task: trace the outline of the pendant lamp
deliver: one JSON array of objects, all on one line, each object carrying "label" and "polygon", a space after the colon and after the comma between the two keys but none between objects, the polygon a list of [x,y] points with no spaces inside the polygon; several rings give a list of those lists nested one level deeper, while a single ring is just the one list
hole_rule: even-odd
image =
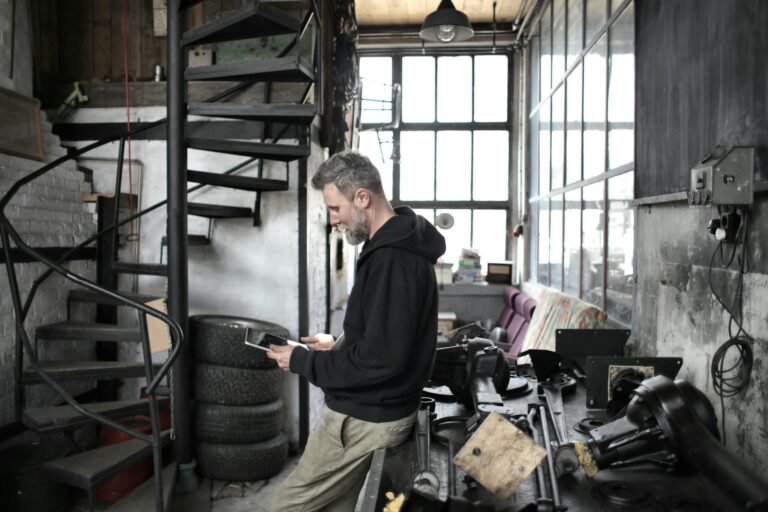
[{"label": "pendant lamp", "polygon": [[442,0],[437,9],[426,17],[419,34],[423,40],[431,42],[440,42],[447,43],[467,40],[473,36],[474,32],[471,26],[467,15],[455,8],[451,0]]}]

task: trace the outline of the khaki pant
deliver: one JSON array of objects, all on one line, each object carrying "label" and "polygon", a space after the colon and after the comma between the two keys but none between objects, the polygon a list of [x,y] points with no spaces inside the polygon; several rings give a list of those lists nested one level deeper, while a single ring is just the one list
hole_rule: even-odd
[{"label": "khaki pant", "polygon": [[376,449],[396,446],[407,440],[415,421],[416,413],[395,421],[380,423],[367,422],[337,413],[324,406],[322,423],[309,437],[305,450],[296,468],[288,477],[273,499],[271,506],[271,512],[306,512],[323,510],[329,512],[353,512],[359,493],[369,469],[373,454]]}]

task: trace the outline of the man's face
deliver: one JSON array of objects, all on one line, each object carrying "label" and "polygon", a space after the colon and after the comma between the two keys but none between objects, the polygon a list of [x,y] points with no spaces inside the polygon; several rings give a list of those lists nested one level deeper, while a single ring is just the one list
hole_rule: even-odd
[{"label": "man's face", "polygon": [[363,210],[358,208],[344,196],[332,182],[325,185],[322,191],[325,203],[330,213],[330,217],[331,225],[343,229],[347,240],[351,245],[356,245],[367,240],[369,235],[369,229],[367,216]]}]

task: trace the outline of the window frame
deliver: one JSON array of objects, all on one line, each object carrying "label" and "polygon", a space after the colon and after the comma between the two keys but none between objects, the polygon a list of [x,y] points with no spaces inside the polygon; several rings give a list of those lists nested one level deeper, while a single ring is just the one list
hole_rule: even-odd
[{"label": "window frame", "polygon": [[[583,189],[598,182],[603,184],[602,213],[606,223],[602,235],[602,277],[599,307],[607,312],[609,238],[611,234],[607,224],[610,208],[608,185],[610,179],[635,171],[634,161],[609,168],[609,135],[612,129],[634,129],[635,117],[634,108],[632,122],[610,122],[608,113],[611,64],[611,30],[634,0],[621,0],[617,7],[616,1],[602,0],[604,23],[592,34],[588,34],[587,4],[595,1],[584,0],[579,3],[581,14],[582,49],[574,59],[568,61],[568,43],[572,41],[569,32],[569,11],[575,2],[562,0],[565,12],[564,37],[566,42],[565,61],[565,72],[554,73],[553,55],[549,55],[551,86],[547,89],[541,85],[542,69],[547,63],[542,56],[542,48],[553,48],[553,41],[540,41],[541,33],[554,38],[553,18],[554,2],[547,2],[529,43],[525,62],[532,73],[525,79],[537,89],[529,87],[528,122],[529,130],[526,138],[529,179],[528,201],[532,225],[538,226],[542,205],[551,204],[552,200],[577,190],[582,190],[582,204],[581,225],[583,225]],[[604,119],[599,121],[604,139],[604,172],[585,179],[585,132],[589,124],[586,120],[585,104],[587,67],[584,60],[605,37],[605,94]],[[581,69],[581,91],[580,178],[569,183],[568,158],[568,88],[569,78],[577,69]],[[563,164],[564,186],[539,191],[539,183],[552,183],[552,102],[559,92],[565,97],[563,130],[565,134],[563,146]],[[532,229],[526,256],[529,263],[525,279],[547,287],[552,285],[551,268],[546,271],[546,283],[540,279],[542,260],[540,249],[539,229]],[[533,134],[533,128],[540,131],[543,124],[550,133],[549,144],[548,178],[540,175],[541,160],[540,155],[542,137],[539,133]],[[579,297],[584,297],[584,232],[582,228],[579,234]],[[564,292],[566,282],[565,265],[561,264],[558,290]],[[565,233],[562,232],[560,247],[563,251],[559,260],[565,262]],[[539,114],[544,106],[551,115],[544,125]],[[626,327],[630,325],[609,316],[612,324]],[[636,289],[632,289],[632,305],[633,311]],[[552,247],[551,239],[546,242],[550,252]],[[563,217],[562,227],[564,232],[566,223]],[[564,215],[566,208],[557,213]],[[542,25],[549,21],[549,28]],[[550,208],[548,216],[554,214]],[[637,255],[633,248],[633,259]]]},{"label": "window frame", "polygon": [[[406,49],[367,49],[359,51],[359,57],[392,57],[392,84],[402,84],[402,58],[413,56],[423,56],[436,58],[450,56],[472,56],[472,78],[471,121],[463,122],[439,122],[437,109],[438,87],[437,61],[435,67],[435,120],[431,122],[404,122],[401,115],[393,113],[393,117],[399,121],[386,127],[376,123],[359,123],[359,130],[364,131],[372,130],[392,132],[393,147],[399,156],[392,161],[392,196],[389,200],[393,206],[407,205],[414,209],[446,210],[461,209],[470,210],[470,244],[474,242],[475,211],[484,210],[504,211],[506,215],[506,222],[504,235],[505,259],[509,261],[511,252],[511,226],[513,214],[512,206],[514,153],[513,140],[513,91],[511,86],[514,74],[514,62],[513,53],[506,51],[494,51],[488,48],[480,49],[445,49],[439,48],[421,49]],[[507,176],[508,175],[506,200],[437,200],[437,138],[440,131],[466,131],[470,133],[470,183],[474,183],[475,173],[474,167],[475,155],[475,133],[485,131],[505,131],[508,135]],[[401,134],[410,131],[433,131],[435,142],[433,193],[434,200],[412,200],[402,199],[400,187],[401,166],[399,157]],[[503,55],[507,57],[507,112],[506,121],[475,121],[475,57],[485,55]]]}]

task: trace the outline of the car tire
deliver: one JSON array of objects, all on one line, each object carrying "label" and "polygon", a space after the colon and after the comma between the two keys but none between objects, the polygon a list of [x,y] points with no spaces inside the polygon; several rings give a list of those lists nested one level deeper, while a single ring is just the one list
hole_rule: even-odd
[{"label": "car tire", "polygon": [[247,406],[235,406],[212,404],[199,402],[195,405],[194,416],[195,431],[197,440],[215,443],[238,444],[255,443],[269,439],[277,435],[281,430],[284,408],[283,400],[278,400],[264,404]]},{"label": "car tire", "polygon": [[287,458],[288,442],[285,433],[281,433],[266,441],[250,444],[228,444],[201,442],[196,443],[196,456],[199,469],[202,475],[211,479],[229,481],[254,481],[269,478],[279,473],[285,466]]},{"label": "car tire", "polygon": [[194,368],[194,398],[198,401],[211,404],[228,405],[254,405],[272,402],[278,399],[283,375],[283,371],[276,367],[271,369],[253,369],[235,368],[197,362]]},{"label": "car tire", "polygon": [[289,336],[288,330],[278,324],[249,318],[220,315],[195,315],[190,318],[190,344],[192,355],[195,360],[217,365],[252,369],[275,368],[275,362],[267,358],[264,351],[244,344],[246,330],[250,329],[249,337],[256,337],[260,332],[265,332],[285,338]]}]

